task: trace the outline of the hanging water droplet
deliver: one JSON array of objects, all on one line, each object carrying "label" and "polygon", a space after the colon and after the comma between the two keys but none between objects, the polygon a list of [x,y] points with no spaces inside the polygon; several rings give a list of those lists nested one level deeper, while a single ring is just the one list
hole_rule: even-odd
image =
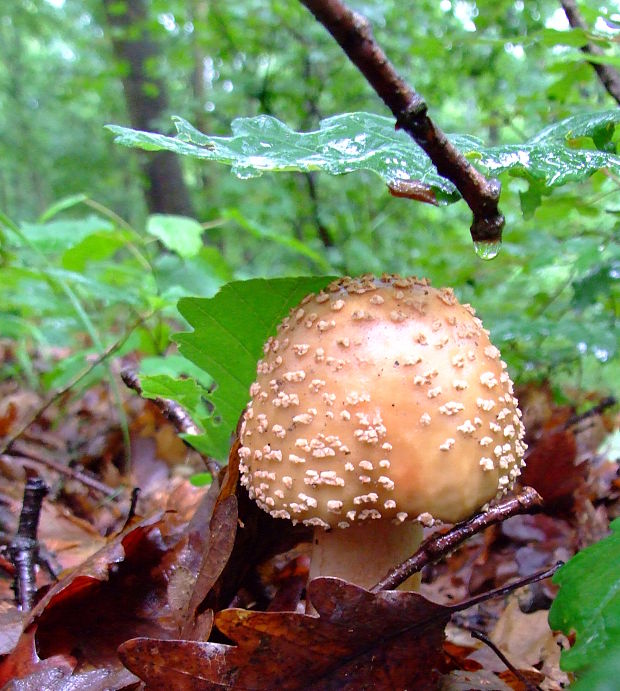
[{"label": "hanging water droplet", "polygon": [[474,249],[477,256],[484,260],[490,260],[495,258],[498,254],[501,248],[501,241],[479,241],[474,243]]}]

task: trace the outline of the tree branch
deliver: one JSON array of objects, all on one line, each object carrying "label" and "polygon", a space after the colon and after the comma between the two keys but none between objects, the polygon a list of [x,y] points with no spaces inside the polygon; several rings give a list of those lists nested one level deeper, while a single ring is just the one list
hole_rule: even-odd
[{"label": "tree branch", "polygon": [[[595,71],[604,87],[611,96],[620,104],[620,72],[610,65],[599,64],[594,62],[588,62]],[[587,31],[588,27],[580,13],[575,0],[560,0],[560,3],[572,28],[579,28]],[[604,55],[604,51],[598,46],[592,43],[588,42],[579,49],[586,55],[600,56]]]},{"label": "tree branch", "polygon": [[503,521],[512,516],[529,512],[539,507],[542,503],[542,498],[532,487],[525,487],[516,496],[496,505],[466,521],[455,525],[448,532],[435,534],[428,538],[420,547],[414,555],[395,568],[370,590],[373,592],[394,589],[412,575],[418,572],[426,565],[442,558],[470,537],[488,527]]},{"label": "tree branch", "polygon": [[360,71],[391,111],[396,119],[396,127],[405,130],[431,159],[439,174],[451,181],[456,187],[472,211],[473,221],[471,228],[472,239],[477,242],[496,242],[500,240],[505,219],[497,207],[501,188],[497,180],[487,178],[474,168],[458,150],[450,143],[445,135],[428,117],[426,103],[398,74],[381,48],[374,39],[370,25],[366,18],[350,9],[340,0],[300,0],[335,39],[352,62]]},{"label": "tree branch", "polygon": [[39,547],[37,532],[43,499],[47,493],[47,486],[38,476],[27,480],[25,488],[18,529],[16,534],[9,546],[9,554],[15,569],[14,586],[15,598],[18,609],[22,611],[30,611],[33,607],[37,589],[35,567],[39,560]]}]

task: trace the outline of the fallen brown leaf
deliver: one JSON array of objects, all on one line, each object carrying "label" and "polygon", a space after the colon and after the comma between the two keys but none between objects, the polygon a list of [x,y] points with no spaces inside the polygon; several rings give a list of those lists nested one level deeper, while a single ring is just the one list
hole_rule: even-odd
[{"label": "fallen brown leaf", "polygon": [[216,614],[215,623],[220,632],[238,645],[140,639],[125,643],[119,651],[126,666],[148,683],[150,689],[174,688],[179,690],[223,688],[236,689],[374,689],[378,691],[408,688],[424,691],[436,689],[442,665],[444,629],[451,615],[452,609],[429,601],[415,592],[386,591],[375,594],[349,583],[333,578],[318,578],[309,584],[309,596],[319,616],[311,616],[290,612],[255,612],[237,609],[224,610]]},{"label": "fallen brown leaf", "polygon": [[123,670],[115,652],[119,644],[136,634],[170,638],[176,632],[167,626],[166,575],[159,567],[164,552],[160,532],[167,516],[146,519],[113,539],[102,549],[51,588],[25,619],[23,631],[17,646],[0,665],[0,683],[57,668],[65,675],[78,664],[81,672],[97,669],[106,671],[109,676]]},{"label": "fallen brown leaf", "polygon": [[573,432],[562,428],[543,432],[541,436],[530,449],[526,457],[526,464],[521,479],[524,484],[534,487],[544,499],[544,510],[558,514],[569,512],[573,509],[576,493],[585,486],[586,464],[575,465],[575,460],[577,453],[577,445]]}]

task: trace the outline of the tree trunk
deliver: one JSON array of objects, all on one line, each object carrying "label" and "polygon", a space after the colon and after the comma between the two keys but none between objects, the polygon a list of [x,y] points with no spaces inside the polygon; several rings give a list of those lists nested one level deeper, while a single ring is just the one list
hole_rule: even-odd
[{"label": "tree trunk", "polygon": [[[159,54],[159,48],[149,33],[147,26],[148,17],[145,0],[126,0],[122,5],[114,0],[102,0],[107,21],[112,31],[112,44],[116,59],[126,67],[122,81],[132,127],[139,130],[154,131],[160,126],[159,122],[166,114],[168,107],[167,91],[164,82],[153,74],[149,66]],[[148,154],[142,158],[142,169],[147,181],[145,193],[149,213],[164,213],[194,216],[193,209],[177,155],[170,152],[162,151]]]}]

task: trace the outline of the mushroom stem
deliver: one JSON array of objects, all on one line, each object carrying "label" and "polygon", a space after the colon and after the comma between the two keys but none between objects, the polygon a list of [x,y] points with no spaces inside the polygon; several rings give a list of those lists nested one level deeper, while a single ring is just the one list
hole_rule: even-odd
[{"label": "mushroom stem", "polygon": [[[406,522],[396,526],[389,521],[372,520],[365,523],[352,525],[346,529],[335,528],[327,531],[321,528],[315,528],[310,569],[310,579],[322,576],[334,576],[369,589],[378,582],[393,568],[414,554],[420,546],[423,536],[423,527],[417,522]],[[414,574],[398,587],[404,590],[417,590],[419,585],[419,574]]]}]

